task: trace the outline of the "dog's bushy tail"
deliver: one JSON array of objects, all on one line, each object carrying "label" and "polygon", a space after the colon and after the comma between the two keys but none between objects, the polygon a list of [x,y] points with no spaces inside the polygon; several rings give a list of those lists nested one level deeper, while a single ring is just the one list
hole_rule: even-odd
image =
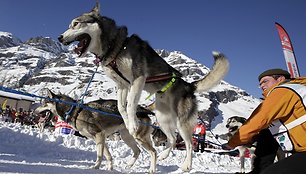
[{"label": "dog's bushy tail", "polygon": [[193,82],[193,84],[195,87],[195,92],[203,92],[207,91],[215,86],[220,83],[220,81],[224,78],[227,73],[229,69],[229,63],[227,59],[224,55],[224,54],[217,52],[213,51],[213,56],[215,60],[213,67],[209,73],[202,79],[198,81]]}]

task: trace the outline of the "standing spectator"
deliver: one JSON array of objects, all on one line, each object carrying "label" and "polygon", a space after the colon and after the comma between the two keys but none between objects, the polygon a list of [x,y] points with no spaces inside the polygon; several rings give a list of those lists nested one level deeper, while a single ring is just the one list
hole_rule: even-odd
[{"label": "standing spectator", "polygon": [[3,110],[0,108],[0,119],[1,121],[5,121]]},{"label": "standing spectator", "polygon": [[194,127],[193,134],[193,135],[196,140],[197,141],[196,146],[194,150],[195,152],[199,152],[200,148],[200,144],[201,146],[201,153],[205,152],[204,151],[205,146],[205,142],[206,128],[203,122],[200,118],[198,118],[197,123],[198,124]]},{"label": "standing spectator", "polygon": [[12,123],[15,123],[17,118],[17,112],[15,108],[12,108],[10,114],[10,115],[12,119]]},{"label": "standing spectator", "polygon": [[12,111],[12,115],[15,115],[15,123],[21,123],[22,125],[23,121],[23,116],[24,118],[23,112],[23,108],[19,108],[18,112],[17,113],[15,109],[14,112],[15,110],[14,114]]},{"label": "standing spectator", "polygon": [[6,107],[4,113],[5,122],[13,122],[13,120],[11,114],[11,110],[9,105],[6,105]]}]

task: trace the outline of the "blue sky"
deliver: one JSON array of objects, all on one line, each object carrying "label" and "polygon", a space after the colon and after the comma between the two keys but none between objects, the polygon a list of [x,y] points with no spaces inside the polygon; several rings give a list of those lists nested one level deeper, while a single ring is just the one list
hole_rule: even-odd
[{"label": "blue sky", "polygon": [[[171,51],[179,51],[209,67],[213,65],[212,50],[222,51],[228,58],[231,64],[231,68],[225,80],[231,84],[239,87],[256,97],[261,97],[261,91],[258,87],[257,75],[267,69],[274,68],[281,68],[286,69],[286,65],[277,31],[274,23],[278,22],[286,29],[292,42],[301,75],[306,77],[306,1],[302,0],[218,0],[211,1],[207,0],[156,0],[152,1],[136,0],[101,0],[101,14],[116,20],[118,25],[127,25],[130,34],[135,33],[149,42],[154,49],[165,49]],[[32,37],[41,36],[48,36],[55,39],[66,30],[71,20],[82,13],[90,11],[95,4],[95,0],[0,0],[0,31],[7,31],[24,41]]]}]

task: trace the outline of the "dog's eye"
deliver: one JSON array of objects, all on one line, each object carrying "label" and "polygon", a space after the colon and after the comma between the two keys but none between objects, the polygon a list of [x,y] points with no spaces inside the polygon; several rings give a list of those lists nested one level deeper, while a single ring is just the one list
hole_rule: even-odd
[{"label": "dog's eye", "polygon": [[74,22],[72,26],[73,27],[77,26],[79,23],[80,22]]},{"label": "dog's eye", "polygon": [[73,28],[79,24],[79,22],[73,21],[69,26],[69,28]]}]

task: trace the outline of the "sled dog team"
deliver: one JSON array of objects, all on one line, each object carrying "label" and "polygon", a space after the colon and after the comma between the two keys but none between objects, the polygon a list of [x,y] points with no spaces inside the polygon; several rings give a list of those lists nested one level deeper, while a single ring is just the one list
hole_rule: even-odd
[{"label": "sled dog team", "polygon": [[[221,53],[213,52],[213,56],[215,60],[214,64],[211,70],[203,79],[189,83],[182,79],[182,74],[171,66],[162,58],[158,55],[150,45],[135,34],[128,36],[128,32],[126,26],[117,26],[115,20],[100,15],[100,9],[98,1],[95,6],[91,11],[73,19],[70,24],[68,29],[57,39],[66,46],[75,41],[79,42],[75,51],[80,57],[91,51],[96,57],[96,61],[103,69],[107,76],[116,82],[118,91],[117,92],[116,110],[122,116],[122,120],[115,120],[107,118],[110,124],[116,121],[113,129],[103,124],[99,125],[102,122],[97,121],[97,114],[90,113],[79,108],[75,108],[72,115],[67,118],[76,126],[75,128],[86,135],[93,137],[99,147],[97,151],[98,157],[94,168],[98,168],[101,162],[102,154],[106,156],[107,160],[111,159],[110,154],[105,147],[105,136],[110,133],[119,128],[129,130],[124,132],[130,132],[127,136],[131,136],[151,154],[151,161],[149,173],[156,173],[156,152],[147,138],[149,134],[150,130],[142,130],[147,128],[143,127],[140,123],[143,117],[139,118],[138,104],[142,90],[144,90],[156,96],[155,105],[155,115],[160,128],[165,134],[168,142],[166,148],[158,156],[158,160],[162,160],[168,157],[169,154],[176,144],[176,130],[178,130],[186,145],[186,156],[181,166],[182,171],[190,171],[192,166],[192,130],[196,122],[197,114],[197,105],[196,98],[194,93],[198,93],[207,91],[219,83],[227,73],[229,68],[229,63],[225,56]],[[96,127],[96,131],[97,129],[109,130],[103,135],[99,134],[97,130],[94,134],[87,132],[88,125]],[[60,115],[57,104],[49,104],[50,107]],[[84,116],[92,114],[90,121],[85,121]],[[105,108],[97,100],[99,109]],[[137,156],[138,151],[134,149],[134,156]],[[132,143],[131,137],[127,142]],[[146,135],[139,135],[142,133]]]}]

